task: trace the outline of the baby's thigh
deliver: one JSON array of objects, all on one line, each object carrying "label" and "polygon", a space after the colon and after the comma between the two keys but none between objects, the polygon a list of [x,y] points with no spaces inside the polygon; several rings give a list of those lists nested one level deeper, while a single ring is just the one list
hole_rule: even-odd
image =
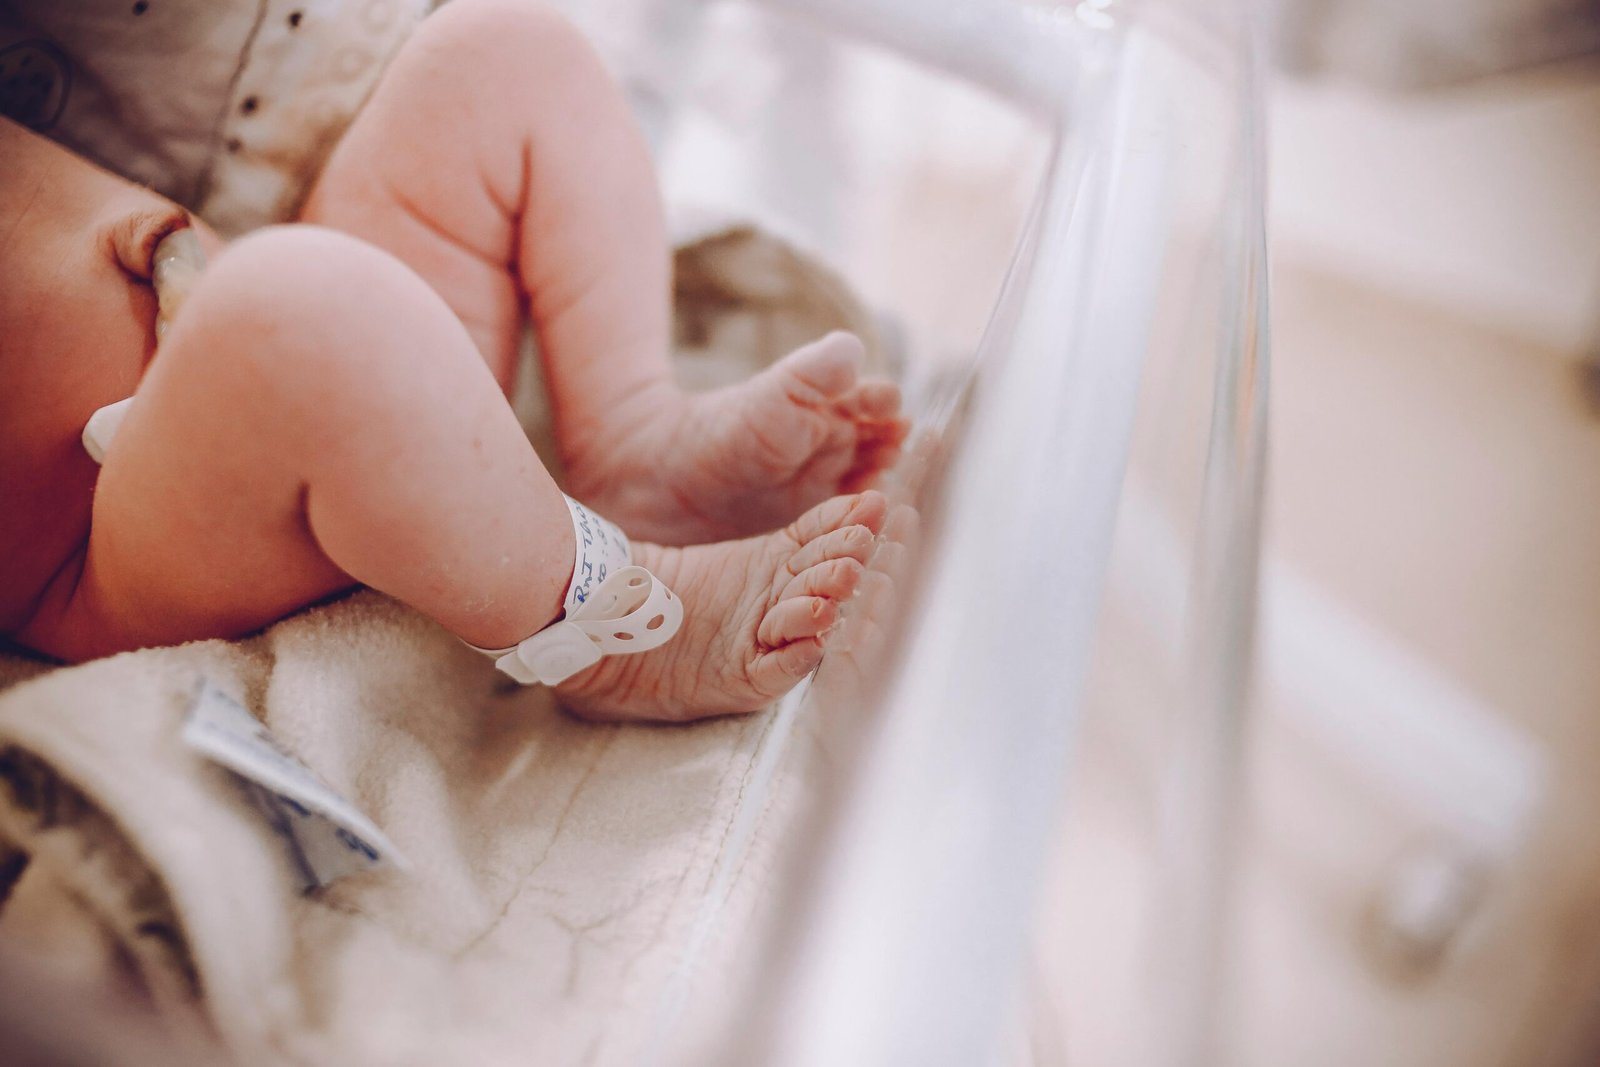
[{"label": "baby's thigh", "polygon": [[334,151],[307,200],[301,219],[341,230],[382,247],[403,260],[440,294],[465,326],[503,387],[510,387],[525,311],[513,264],[517,258],[517,219],[527,164],[522,139],[504,128],[494,99],[509,89],[483,51],[505,48],[481,17],[484,5],[468,1],[458,13],[455,4],[425,20],[393,60],[374,93]]},{"label": "baby's thigh", "polygon": [[240,636],[354,583],[318,546],[304,515],[308,476],[319,456],[365,432],[356,406],[370,402],[390,344],[366,344],[356,335],[365,323],[404,319],[405,309],[382,305],[356,311],[339,287],[384,291],[366,269],[381,253],[325,231],[296,227],[267,231],[238,241],[206,271],[167,334],[107,452],[95,491],[86,558],[69,596],[41,611],[21,638],[27,645],[73,661],[131,648],[203,638]]},{"label": "baby's thigh", "polygon": [[594,177],[576,172],[596,150],[612,157],[627,149],[632,170],[648,175],[648,158],[638,154],[625,104],[584,37],[552,8],[520,0],[454,0],[423,22],[392,62],[369,102],[340,141],[309,197],[302,217],[361,237],[394,253],[431,284],[460,318],[503,385],[508,384],[538,272],[575,280],[587,265],[556,262],[561,244],[540,239],[590,196]]}]

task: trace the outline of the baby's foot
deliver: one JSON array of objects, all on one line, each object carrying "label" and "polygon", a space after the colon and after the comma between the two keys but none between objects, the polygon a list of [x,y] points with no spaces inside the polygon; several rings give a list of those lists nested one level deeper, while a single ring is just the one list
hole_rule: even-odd
[{"label": "baby's foot", "polygon": [[863,349],[856,336],[839,331],[801,348],[746,382],[708,393],[690,395],[669,387],[639,397],[617,421],[628,428],[568,463],[574,492],[639,538],[670,544],[691,544],[772,530],[829,496],[868,489],[897,459],[909,425],[900,413],[900,394],[892,382],[859,380]]},{"label": "baby's foot", "polygon": [[634,562],[650,570],[677,594],[685,609],[681,630],[666,644],[649,652],[609,656],[556,688],[562,702],[585,716],[612,719],[682,720],[757,710],[788,691],[820,662],[828,633],[838,619],[841,602],[854,593],[888,512],[884,496],[870,492],[835,498],[813,508],[784,530],[745,540],[680,548],[634,543]]}]

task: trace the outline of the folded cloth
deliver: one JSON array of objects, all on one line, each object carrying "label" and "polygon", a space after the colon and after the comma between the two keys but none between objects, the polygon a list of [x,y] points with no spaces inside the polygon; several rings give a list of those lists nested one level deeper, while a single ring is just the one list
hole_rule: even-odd
[{"label": "folded cloth", "polygon": [[[761,716],[660,731],[585,724],[554,712],[544,690],[502,687],[490,666],[444,631],[381,596],[364,593],[298,616],[249,641],[201,643],[116,657],[22,683],[0,698],[0,839],[30,859],[22,878],[43,877],[121,948],[134,981],[185,1046],[212,1036],[243,1062],[352,1063],[520,1062],[533,1047],[544,1064],[613,1059],[647,1019],[718,860],[721,841],[768,722]],[[373,817],[410,859],[414,870],[361,873],[305,896],[282,844],[232,776],[185,747],[178,733],[201,677],[255,708],[274,735],[337,790]]]},{"label": "folded cloth", "polygon": [[[379,594],[364,591],[285,620],[253,639],[144,650],[64,669],[0,655],[0,988],[17,959],[49,969],[62,987],[151,1008],[177,1051],[169,1061],[320,1064],[605,1063],[637,1061],[689,950],[713,970],[730,955],[776,861],[777,840],[805,790],[792,776],[761,790],[749,785],[774,734],[765,714],[668,729],[587,724],[558,713],[545,690],[516,687],[445,630]],[[251,710],[280,743],[378,824],[410,862],[411,871],[369,870],[306,894],[290,855],[237,778],[185,745],[180,731],[203,678]],[[696,336],[768,339],[809,336],[867,321],[848,289],[753,227],[732,225],[678,251],[703,293],[680,293],[680,313],[696,319]],[[745,374],[782,353],[755,343],[736,357],[710,343],[698,356]],[[723,267],[744,257],[769,265],[751,294]],[[699,299],[749,321],[720,326]]]}]

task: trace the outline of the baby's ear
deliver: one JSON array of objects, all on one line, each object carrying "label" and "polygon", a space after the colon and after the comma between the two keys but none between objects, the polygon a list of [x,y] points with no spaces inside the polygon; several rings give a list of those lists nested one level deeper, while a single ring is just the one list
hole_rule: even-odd
[{"label": "baby's ear", "polygon": [[[39,132],[47,132],[58,123],[65,108],[71,79],[70,65],[65,55],[47,40],[37,38],[0,46],[0,116]],[[0,34],[6,27],[0,26]]]}]

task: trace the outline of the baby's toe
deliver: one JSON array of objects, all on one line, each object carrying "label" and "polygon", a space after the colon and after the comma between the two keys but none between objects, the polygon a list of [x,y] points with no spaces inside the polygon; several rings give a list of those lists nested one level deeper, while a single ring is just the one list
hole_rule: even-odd
[{"label": "baby's toe", "polygon": [[832,531],[808,542],[795,552],[786,565],[785,570],[789,578],[800,576],[829,560],[848,559],[862,563],[866,563],[874,551],[876,538],[872,530],[864,525],[853,525]]},{"label": "baby's toe", "polygon": [[777,648],[790,643],[818,637],[838,621],[839,606],[836,600],[826,597],[805,596],[780,601],[765,614],[758,628],[757,637],[760,644],[768,648]]},{"label": "baby's toe", "polygon": [[840,401],[840,408],[843,414],[858,420],[893,420],[899,415],[902,401],[901,391],[896,384],[886,381],[870,381],[862,383],[852,392]]},{"label": "baby's toe", "polygon": [[[880,493],[868,491],[855,494],[834,497],[817,505],[794,522],[788,530],[791,538],[803,546],[829,534],[851,526],[863,526],[874,535],[881,531],[888,514],[888,500]],[[791,569],[797,574],[799,567],[795,566]]]},{"label": "baby's toe", "polygon": [[858,433],[858,439],[876,442],[888,442],[898,445],[904,444],[909,436],[911,428],[910,419],[896,417],[863,424]]},{"label": "baby's toe", "polygon": [[853,334],[836,331],[798,349],[786,356],[772,368],[784,383],[791,400],[801,405],[813,405],[842,398],[856,387],[865,352],[862,342]]},{"label": "baby's toe", "polygon": [[864,562],[857,558],[832,558],[807,568],[791,579],[780,593],[780,600],[804,597],[819,597],[842,600],[851,596],[859,585],[864,569]]},{"label": "baby's toe", "polygon": [[881,444],[864,448],[858,451],[852,463],[839,480],[839,487],[846,491],[861,491],[873,487],[882,474],[896,465],[901,457],[901,446],[897,444]]}]

